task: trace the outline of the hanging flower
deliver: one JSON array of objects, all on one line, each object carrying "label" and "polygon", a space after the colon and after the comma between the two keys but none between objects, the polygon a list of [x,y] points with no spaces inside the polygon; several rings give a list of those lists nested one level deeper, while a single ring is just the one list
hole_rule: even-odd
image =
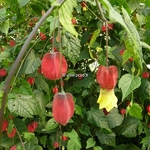
[{"label": "hanging flower", "polygon": [[118,74],[118,71],[116,66],[111,66],[107,67],[103,66],[99,66],[98,69],[96,76],[97,80],[97,82],[101,85],[99,86],[103,89],[112,89],[116,86]]},{"label": "hanging flower", "polygon": [[[43,75],[47,78],[51,80],[56,80],[60,78],[65,74],[66,74],[66,73],[68,69],[68,65],[66,60],[64,56],[58,52],[53,52],[49,53],[46,53],[43,58],[42,61],[41,68]],[[59,63],[61,63],[60,60],[60,56],[62,59],[62,64]],[[59,73],[63,72],[62,73],[62,74]]]},{"label": "hanging flower", "polygon": [[7,71],[4,69],[0,69],[0,77],[3,77],[7,75]]},{"label": "hanging flower", "polygon": [[101,109],[105,108],[107,111],[108,113],[112,108],[116,107],[117,109],[117,98],[114,93],[114,89],[109,90],[105,89],[100,89],[100,93],[99,98],[98,97],[97,103],[99,103],[99,109]]},{"label": "hanging flower", "polygon": [[52,107],[52,110],[53,116],[56,121],[57,122],[62,125],[65,126],[72,117],[74,113],[74,102],[72,94],[68,93],[64,93],[63,91],[63,93],[57,92],[54,96]]},{"label": "hanging flower", "polygon": [[111,66],[107,67],[103,66],[99,66],[98,70],[96,75],[97,81],[100,85],[100,93],[99,97],[97,101],[98,104],[99,102],[99,109],[103,109],[104,108],[109,112],[112,108],[117,107],[117,98],[114,93],[114,87],[116,86],[118,74],[118,71],[116,66]]},{"label": "hanging flower", "polygon": [[27,125],[28,132],[33,132],[37,129],[38,125],[38,122],[35,121],[29,124],[28,123],[28,127]]},{"label": "hanging flower", "polygon": [[2,123],[2,132],[3,132],[7,129],[8,125],[8,122],[5,118]]}]

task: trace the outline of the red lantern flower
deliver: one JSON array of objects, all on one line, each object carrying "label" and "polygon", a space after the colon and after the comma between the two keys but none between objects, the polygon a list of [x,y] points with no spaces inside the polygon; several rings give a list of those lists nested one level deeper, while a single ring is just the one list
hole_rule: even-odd
[{"label": "red lantern flower", "polygon": [[30,85],[33,85],[35,81],[35,79],[31,77],[30,76],[27,80]]},{"label": "red lantern flower", "polygon": [[0,69],[0,77],[3,77],[7,75],[7,71],[4,69]]},{"label": "red lantern flower", "polygon": [[8,121],[5,119],[4,118],[2,125],[2,132],[3,132],[7,129],[8,125]]},{"label": "red lantern flower", "polygon": [[55,94],[54,97],[52,106],[52,110],[53,116],[56,121],[57,122],[62,125],[65,126],[71,118],[73,116],[74,112],[74,102],[72,94],[68,93],[61,93],[59,92]]},{"label": "red lantern flower", "polygon": [[145,78],[149,78],[150,75],[149,72],[146,71],[142,73],[142,77]]},{"label": "red lantern flower", "polygon": [[[58,52],[53,52],[51,53],[46,53],[43,58],[42,60],[41,69],[43,73],[43,75],[47,78],[51,80],[56,80],[58,79],[65,74],[66,74],[68,67],[67,61],[66,61],[65,57],[61,54]],[[62,61],[62,65],[60,65],[61,61],[60,63],[60,55],[61,55]],[[59,73],[63,72],[62,73],[62,74]]]},{"label": "red lantern flower", "polygon": [[17,150],[17,149],[16,145],[15,145],[11,147],[10,150]]},{"label": "red lantern flower", "polygon": [[13,138],[15,136],[16,132],[16,128],[13,128],[11,134],[10,132],[9,134],[7,129],[7,134],[9,138]]},{"label": "red lantern flower", "polygon": [[28,123],[27,129],[28,127],[28,132],[33,132],[37,129],[38,125],[38,122],[35,121],[33,122],[29,124]]},{"label": "red lantern flower", "polygon": [[116,86],[118,74],[118,71],[116,66],[111,66],[107,67],[103,66],[99,66],[98,70],[96,75],[97,81],[100,85],[102,89],[112,89]]}]

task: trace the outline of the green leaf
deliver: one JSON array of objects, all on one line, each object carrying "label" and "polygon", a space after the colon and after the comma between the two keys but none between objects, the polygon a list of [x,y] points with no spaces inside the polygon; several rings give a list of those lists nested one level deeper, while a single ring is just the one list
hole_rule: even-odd
[{"label": "green leaf", "polygon": [[116,142],[115,135],[114,133],[109,133],[109,134],[102,132],[98,131],[96,134],[96,135],[98,138],[101,144],[104,144],[115,147],[116,146]]},{"label": "green leaf", "polygon": [[92,149],[94,150],[102,150],[102,148],[98,146],[97,146]]},{"label": "green leaf", "polygon": [[8,102],[8,108],[12,114],[13,113],[14,113],[21,116],[26,117],[30,117],[30,118],[34,116],[32,115],[39,115],[44,111],[44,107],[42,106],[44,106],[43,101],[40,97],[34,97],[29,95],[25,95],[19,94],[17,95],[16,95],[15,99],[9,99]]},{"label": "green leaf", "polygon": [[80,128],[79,126],[79,130],[81,134],[86,135],[86,136],[91,135],[90,131],[90,127],[88,125],[84,124],[82,124]]},{"label": "green leaf", "polygon": [[37,70],[41,63],[41,62],[40,58],[36,57],[33,51],[32,50],[26,59],[20,71],[20,74],[30,74]]},{"label": "green leaf", "polygon": [[121,144],[119,145],[114,149],[117,150],[142,150],[133,144]]},{"label": "green leaf", "polygon": [[1,8],[0,11],[0,16],[1,18],[5,18],[6,10],[5,8]]},{"label": "green leaf", "polygon": [[76,150],[80,150],[81,149],[81,145],[78,135],[74,129],[73,128],[71,132],[65,132],[64,135],[68,136],[70,138],[67,144],[67,150],[73,150],[71,149]]},{"label": "green leaf", "polygon": [[19,88],[18,93],[24,94],[27,95],[32,95],[33,93],[32,94],[32,89],[29,83],[25,80],[24,80],[20,83],[22,83],[20,87]]},{"label": "green leaf", "polygon": [[73,8],[77,6],[77,0],[69,1],[71,0],[66,0],[62,5],[59,10],[59,20],[62,25],[63,25],[66,30],[72,34],[77,37],[78,35],[78,34],[75,29],[74,26],[71,21],[73,17],[72,15],[73,9]]},{"label": "green leaf", "polygon": [[105,128],[106,130],[110,130],[108,126],[108,123],[106,117],[103,112],[103,111],[92,107],[90,111],[87,112],[87,120],[92,124],[96,126],[101,128]]},{"label": "green leaf", "polygon": [[90,148],[95,146],[96,142],[92,139],[94,138],[89,138],[86,142],[86,149]]},{"label": "green leaf", "polygon": [[26,5],[26,4],[30,2],[30,0],[18,0],[20,7],[22,7]]},{"label": "green leaf", "polygon": [[9,26],[9,20],[6,20],[0,24],[0,30],[1,32],[6,34],[7,35],[8,34]]},{"label": "green leaf", "polygon": [[51,118],[47,123],[45,126],[45,127],[46,128],[41,131],[49,131],[53,130],[57,128],[59,124],[55,122],[57,121],[54,120],[54,118]]},{"label": "green leaf", "polygon": [[10,57],[10,53],[8,52],[3,51],[5,52],[0,52],[0,62],[1,62],[6,59]]},{"label": "green leaf", "polygon": [[150,135],[149,135],[145,137],[144,137],[141,142],[144,146],[145,147],[147,147],[148,148],[150,144]]},{"label": "green leaf", "polygon": [[33,139],[34,137],[35,139],[35,134],[30,132],[23,132],[23,136],[25,140],[29,141]]},{"label": "green leaf", "polygon": [[113,128],[120,125],[121,124],[123,120],[123,116],[122,115],[118,113],[118,109],[115,108],[114,107],[106,117],[108,119],[108,123],[110,128]]},{"label": "green leaf", "polygon": [[122,99],[122,100],[128,96],[131,92],[140,86],[141,82],[141,78],[137,76],[135,76],[135,77],[130,74],[126,74],[124,75],[123,75],[119,81],[119,88],[121,88],[123,94]]},{"label": "green leaf", "polygon": [[95,30],[90,41],[90,45],[92,48],[92,46],[96,40],[100,33],[100,29],[96,29],[98,30]]},{"label": "green leaf", "polygon": [[142,119],[142,108],[138,105],[140,104],[134,103],[133,103],[131,107],[130,106],[128,111],[130,115],[131,116],[132,116],[139,119]]},{"label": "green leaf", "polygon": [[125,116],[125,118],[121,125],[115,128],[115,133],[117,133],[117,135],[124,135],[125,137],[132,138],[137,136],[137,131],[139,123],[140,125],[140,120],[134,117],[127,116],[126,118]]},{"label": "green leaf", "polygon": [[75,65],[78,60],[80,52],[80,46],[81,48],[80,44],[80,40],[77,38],[76,38],[69,33],[68,32],[64,32],[66,33],[62,36],[62,51],[65,56],[68,57],[71,62]]},{"label": "green leaf", "polygon": [[38,140],[37,137],[32,138],[30,141],[29,141],[25,143],[25,149],[30,150],[35,150],[35,148],[38,144]]},{"label": "green leaf", "polygon": [[41,90],[45,91],[48,95],[50,95],[50,91],[49,86],[45,80],[45,79],[42,75],[38,74],[37,74],[35,82],[35,84],[37,88],[37,89],[43,91]]},{"label": "green leaf", "polygon": [[131,20],[130,16],[128,14],[124,8],[122,8],[122,12],[124,17],[124,20],[126,24],[129,31],[127,34],[127,35],[124,40],[126,49],[131,53],[136,65],[137,65],[138,69],[138,74],[142,72],[143,68],[142,64],[143,62],[142,46],[140,41],[140,37],[138,31],[137,31],[135,26]]},{"label": "green leaf", "polygon": [[18,132],[21,132],[19,133],[23,132],[27,132],[27,127],[24,120],[18,118],[14,118],[13,121],[15,125],[16,129],[17,127]]}]

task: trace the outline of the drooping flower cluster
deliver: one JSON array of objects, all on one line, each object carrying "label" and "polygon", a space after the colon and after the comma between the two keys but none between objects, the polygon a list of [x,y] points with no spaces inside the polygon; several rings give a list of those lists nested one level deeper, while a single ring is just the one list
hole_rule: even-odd
[{"label": "drooping flower cluster", "polygon": [[[58,88],[56,87],[53,92],[54,93],[55,93],[53,100],[52,106],[52,110],[53,116],[56,121],[57,122],[62,125],[65,126],[71,118],[73,116],[74,112],[74,102],[72,94],[63,92],[58,92]],[[41,69],[42,72],[45,77],[50,80],[55,80],[59,79],[65,75],[68,69],[68,65],[66,60],[64,56],[59,52],[55,51],[55,52],[46,53],[43,58],[42,60]]]},{"label": "drooping flower cluster", "polygon": [[116,66],[111,66],[107,67],[103,66],[99,66],[96,75],[97,82],[99,83],[100,87],[100,93],[99,97],[97,101],[98,104],[99,102],[99,109],[105,108],[108,112],[114,107],[117,107],[117,98],[114,93],[114,89],[116,85],[118,76],[118,70]]},{"label": "drooping flower cluster", "polygon": [[52,110],[53,116],[56,121],[57,122],[62,125],[65,126],[72,117],[74,113],[74,102],[72,94],[68,93],[63,93],[57,92],[54,96],[52,107]]}]

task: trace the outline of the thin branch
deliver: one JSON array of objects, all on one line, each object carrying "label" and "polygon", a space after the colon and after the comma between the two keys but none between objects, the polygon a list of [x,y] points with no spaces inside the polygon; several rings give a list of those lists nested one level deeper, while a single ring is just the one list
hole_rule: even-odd
[{"label": "thin branch", "polygon": [[18,68],[22,59],[25,54],[25,52],[26,52],[29,45],[36,32],[45,20],[52,12],[55,7],[59,5],[57,4],[61,5],[64,1],[65,0],[57,0],[56,4],[55,4],[52,6],[51,7],[42,17],[36,25],[35,27],[30,34],[28,38],[25,42],[19,54],[18,55],[17,59],[15,60],[14,64],[9,73],[6,79],[6,80],[5,84],[3,88],[3,93],[4,91],[2,101],[0,109],[0,142],[1,144],[2,133],[1,129],[2,129],[3,116],[4,114],[5,106],[7,98],[7,95],[10,88],[9,89],[11,81],[13,77],[17,71]]}]

